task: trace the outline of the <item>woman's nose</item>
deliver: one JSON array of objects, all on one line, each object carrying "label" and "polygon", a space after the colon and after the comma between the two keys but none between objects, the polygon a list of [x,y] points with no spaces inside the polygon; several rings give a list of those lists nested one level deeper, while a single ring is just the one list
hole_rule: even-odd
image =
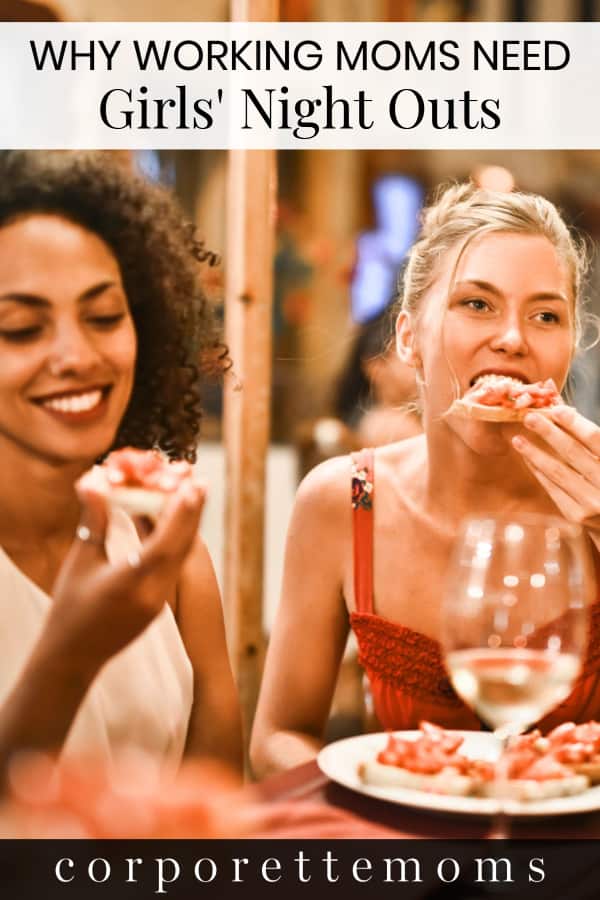
[{"label": "woman's nose", "polygon": [[517,318],[512,318],[502,322],[491,342],[491,346],[495,351],[508,353],[512,355],[523,355],[528,352],[528,348],[522,324]]},{"label": "woman's nose", "polygon": [[98,357],[95,347],[81,328],[76,325],[68,325],[57,330],[53,344],[49,363],[51,373],[56,376],[63,376],[67,374],[74,374],[85,373],[96,364]]}]

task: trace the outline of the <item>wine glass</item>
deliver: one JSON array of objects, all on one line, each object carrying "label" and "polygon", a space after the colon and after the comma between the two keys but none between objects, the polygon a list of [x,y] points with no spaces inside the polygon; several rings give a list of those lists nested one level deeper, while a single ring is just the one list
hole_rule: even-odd
[{"label": "wine glass", "polygon": [[442,607],[442,646],[448,671],[455,690],[495,732],[503,748],[509,738],[526,730],[569,695],[579,674],[587,642],[587,612],[584,593],[585,547],[580,528],[557,517],[519,514],[514,516],[469,519],[462,525],[448,573],[447,588]]}]

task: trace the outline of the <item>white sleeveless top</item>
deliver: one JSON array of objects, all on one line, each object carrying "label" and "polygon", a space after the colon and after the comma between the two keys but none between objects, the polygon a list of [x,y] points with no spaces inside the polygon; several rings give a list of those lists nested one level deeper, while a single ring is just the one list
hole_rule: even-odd
[{"label": "white sleeveless top", "polygon": [[[91,686],[74,720],[62,752],[63,759],[84,754],[110,766],[116,751],[131,747],[143,751],[158,759],[170,769],[176,768],[183,755],[193,697],[193,672],[170,606],[166,602],[163,610],[139,637],[106,663]],[[3,637],[0,653],[0,704],[16,682],[40,633],[51,602],[50,597],[21,572],[0,547],[0,633]],[[114,510],[106,545],[108,559],[114,562],[122,559],[140,544],[133,522],[121,510]]]}]

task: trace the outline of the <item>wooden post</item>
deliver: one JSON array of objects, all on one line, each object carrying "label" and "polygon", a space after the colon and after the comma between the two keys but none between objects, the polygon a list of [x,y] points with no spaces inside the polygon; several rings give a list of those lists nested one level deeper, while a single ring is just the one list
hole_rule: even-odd
[{"label": "wooden post", "polygon": [[302,383],[310,400],[310,417],[331,415],[332,388],[346,359],[351,338],[350,299],[349,275],[353,257],[355,236],[360,222],[360,207],[364,177],[364,154],[351,150],[312,150],[305,153],[303,168],[303,187],[302,191],[307,231],[317,243],[325,245],[322,259],[315,268],[310,285],[310,321],[299,333],[298,341],[302,372]]},{"label": "wooden post", "polygon": [[[231,658],[239,690],[245,727],[248,735],[254,714],[262,669],[264,642],[262,623],[263,587],[263,551],[265,492],[265,468],[270,429],[272,300],[276,181],[276,159],[274,150],[230,150],[227,191],[227,227],[225,332],[233,362],[235,376],[227,379],[224,402],[224,426],[227,490],[225,514],[226,543],[224,574],[224,591]],[[277,0],[233,0],[232,21],[275,21],[277,17]]]}]

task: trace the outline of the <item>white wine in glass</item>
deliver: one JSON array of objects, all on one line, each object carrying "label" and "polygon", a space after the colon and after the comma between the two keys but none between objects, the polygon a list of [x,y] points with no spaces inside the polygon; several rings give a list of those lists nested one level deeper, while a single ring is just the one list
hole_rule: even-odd
[{"label": "white wine in glass", "polygon": [[570,652],[549,653],[545,650],[510,648],[503,649],[467,650],[454,651],[447,655],[447,664],[453,685],[462,698],[477,711],[479,717],[498,732],[519,733],[543,717],[545,713],[567,698],[580,670],[580,661],[577,654]]},{"label": "white wine in glass", "polygon": [[584,592],[585,549],[580,528],[556,517],[521,516],[472,519],[464,522],[449,570],[442,612],[442,643],[447,668],[456,691],[475,712],[502,738],[524,731],[568,697],[579,674],[587,640],[587,617]]}]

